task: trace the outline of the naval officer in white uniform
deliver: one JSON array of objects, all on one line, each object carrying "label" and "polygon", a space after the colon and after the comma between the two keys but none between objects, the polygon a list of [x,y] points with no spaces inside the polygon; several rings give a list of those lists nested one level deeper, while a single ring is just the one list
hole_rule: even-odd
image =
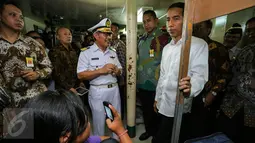
[{"label": "naval officer in white uniform", "polygon": [[91,108],[92,112],[93,122],[93,134],[100,136],[106,135],[104,134],[105,126],[105,113],[103,105],[103,101],[107,101],[111,103],[117,110],[120,114],[121,108],[119,89],[116,76],[120,76],[122,72],[122,68],[120,63],[114,50],[109,47],[112,32],[111,29],[111,23],[110,19],[106,18],[101,20],[98,24],[87,30],[93,33],[95,39],[95,43],[91,46],[85,49],[81,52],[79,57],[77,69],[78,77],[81,80],[90,80],[89,99],[89,104]]}]

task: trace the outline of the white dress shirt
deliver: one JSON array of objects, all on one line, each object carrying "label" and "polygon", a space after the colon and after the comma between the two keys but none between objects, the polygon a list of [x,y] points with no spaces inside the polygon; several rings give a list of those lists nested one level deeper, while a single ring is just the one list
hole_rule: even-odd
[{"label": "white dress shirt", "polygon": [[241,48],[236,47],[238,46],[234,46],[233,48],[229,50],[229,56],[230,60],[234,60],[239,53],[240,53],[241,49]]},{"label": "white dress shirt", "polygon": [[[164,115],[168,117],[174,117],[175,106],[176,100],[176,95],[178,88],[178,79],[180,59],[181,49],[182,43],[182,39],[181,39],[175,44],[173,40],[168,44],[164,47],[162,56],[161,65],[160,77],[157,85],[155,101],[157,101],[157,106],[159,113]],[[192,104],[192,98],[198,95],[203,89],[205,84],[208,80],[208,46],[206,42],[200,38],[192,37],[191,43],[190,54],[188,74],[191,78],[191,92],[189,98],[185,98],[184,103],[184,113],[190,112]]]},{"label": "white dress shirt", "polygon": [[[108,48],[107,48],[105,52],[104,52],[98,47],[96,43],[95,43],[86,50],[81,52],[79,58],[77,68],[77,73],[83,72],[86,71],[92,71],[96,70],[100,68],[103,68],[105,64],[111,63],[115,65],[120,69],[122,69],[121,65],[118,59],[116,52]],[[106,74],[108,75],[102,75],[94,79],[90,80],[90,84],[93,85],[105,85],[118,82],[117,81],[117,78],[111,74]]]}]

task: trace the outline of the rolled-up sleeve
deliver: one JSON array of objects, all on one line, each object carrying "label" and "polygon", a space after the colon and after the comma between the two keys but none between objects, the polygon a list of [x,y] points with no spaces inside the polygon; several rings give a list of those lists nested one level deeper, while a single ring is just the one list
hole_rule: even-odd
[{"label": "rolled-up sleeve", "polygon": [[189,75],[191,78],[191,91],[190,96],[193,97],[197,96],[203,89],[205,84],[208,80],[208,56],[209,52],[208,49],[208,45],[204,42],[205,43],[201,45],[203,46],[198,46],[194,47],[195,52],[195,54],[191,56],[195,56],[191,59],[193,60],[190,62],[190,71]]},{"label": "rolled-up sleeve", "polygon": [[77,66],[77,73],[79,73],[89,70],[89,61],[88,52],[87,51],[83,51],[82,53],[81,51],[79,58]]}]

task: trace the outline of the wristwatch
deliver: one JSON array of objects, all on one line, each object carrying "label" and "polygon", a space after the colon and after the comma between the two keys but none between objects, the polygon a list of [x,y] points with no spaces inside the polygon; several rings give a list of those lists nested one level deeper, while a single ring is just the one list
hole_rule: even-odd
[{"label": "wristwatch", "polygon": [[211,92],[213,96],[217,96],[217,93],[214,91]]}]

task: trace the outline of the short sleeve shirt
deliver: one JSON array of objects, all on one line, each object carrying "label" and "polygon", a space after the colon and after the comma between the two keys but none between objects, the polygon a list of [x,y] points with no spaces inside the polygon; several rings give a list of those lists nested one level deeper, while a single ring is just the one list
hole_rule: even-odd
[{"label": "short sleeve shirt", "polygon": [[[105,67],[103,66],[109,63],[115,64],[119,69],[122,69],[121,65],[118,59],[117,55],[115,51],[110,49],[111,48],[107,48],[105,52],[104,52],[94,43],[92,46],[88,47],[88,49],[81,52],[79,57],[77,69],[77,73],[83,72],[86,71],[93,71]],[[118,82],[117,81],[117,77],[110,74],[106,74],[108,75],[102,75],[90,81],[90,84],[93,85],[104,85],[114,83]]]}]

